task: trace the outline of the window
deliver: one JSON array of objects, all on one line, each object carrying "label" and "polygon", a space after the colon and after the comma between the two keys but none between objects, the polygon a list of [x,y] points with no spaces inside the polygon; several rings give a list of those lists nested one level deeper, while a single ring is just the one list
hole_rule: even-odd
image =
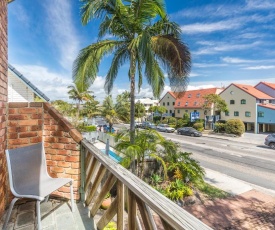
[{"label": "window", "polygon": [[188,98],[191,98],[191,94],[190,95],[189,93]]},{"label": "window", "polygon": [[168,113],[168,110],[166,110],[166,113]]},{"label": "window", "polygon": [[186,113],[188,113],[188,110],[185,110]]},{"label": "window", "polygon": [[241,104],[246,104],[246,100],[244,99],[242,99],[241,102]]},{"label": "window", "polygon": [[167,102],[167,106],[169,106],[169,102]]},{"label": "window", "polygon": [[251,112],[247,111],[245,113],[245,117],[251,117]]},{"label": "window", "polygon": [[163,106],[165,106],[165,102],[163,102]]},{"label": "window", "polygon": [[178,110],[178,113],[180,113],[180,110]]},{"label": "window", "polygon": [[194,105],[197,105],[197,102],[195,100]]},{"label": "window", "polygon": [[239,112],[238,111],[234,111],[234,116],[239,116]]},{"label": "window", "polygon": [[172,114],[172,110],[170,110],[170,114]]},{"label": "window", "polygon": [[180,102],[178,102],[178,106],[180,106]]},{"label": "window", "polygon": [[229,116],[229,112],[225,112],[225,116]]},{"label": "window", "polygon": [[235,101],[234,100],[230,100],[230,104],[235,104]]},{"label": "window", "polygon": [[175,102],[173,102],[173,107],[175,104]]},{"label": "window", "polygon": [[197,110],[194,110],[194,112],[197,112]]},{"label": "window", "polygon": [[258,112],[258,117],[264,117],[264,112]]},{"label": "window", "polygon": [[199,92],[196,96],[198,99],[200,97],[200,93]]},{"label": "window", "polygon": [[186,102],[185,105],[186,107],[188,104],[188,102]]}]

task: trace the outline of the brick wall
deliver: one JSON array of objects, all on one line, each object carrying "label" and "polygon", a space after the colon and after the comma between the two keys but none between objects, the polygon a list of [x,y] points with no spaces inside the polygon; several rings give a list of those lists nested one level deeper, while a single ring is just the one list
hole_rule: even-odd
[{"label": "brick wall", "polygon": [[1,217],[5,208],[6,204],[7,191],[5,186],[7,183],[7,171],[5,166],[6,164],[4,152],[6,148],[6,113],[7,91],[7,2],[4,0],[0,0],[0,215]]},{"label": "brick wall", "polygon": [[[60,114],[48,103],[33,102],[31,103],[9,103],[8,118],[8,148],[15,148],[20,146],[24,146],[39,142],[44,141],[48,170],[49,174],[53,177],[57,177],[74,178],[74,185],[75,199],[79,200],[80,174],[80,157],[79,144],[82,138],[81,134]],[[54,193],[53,195],[69,198],[70,193],[69,186],[64,186]]]}]

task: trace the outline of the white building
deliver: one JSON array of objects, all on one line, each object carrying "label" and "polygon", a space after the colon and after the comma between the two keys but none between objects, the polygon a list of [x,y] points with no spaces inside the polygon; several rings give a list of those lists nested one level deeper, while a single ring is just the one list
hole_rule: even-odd
[{"label": "white building", "polygon": [[9,63],[8,68],[8,102],[34,102],[35,96],[36,96],[46,101],[49,101],[50,99],[36,87],[25,77],[18,71],[12,66]]},{"label": "white building", "polygon": [[159,100],[154,100],[150,98],[142,98],[140,99],[135,99],[135,103],[140,103],[144,105],[145,107],[146,115],[149,115],[150,113],[148,111],[151,106],[159,106]]}]

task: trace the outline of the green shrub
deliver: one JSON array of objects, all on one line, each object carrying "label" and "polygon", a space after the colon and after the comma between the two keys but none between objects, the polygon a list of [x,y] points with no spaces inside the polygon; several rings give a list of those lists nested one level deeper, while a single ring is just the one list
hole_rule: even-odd
[{"label": "green shrub", "polygon": [[176,128],[179,128],[187,126],[187,122],[186,121],[182,119],[178,119],[176,124]]},{"label": "green shrub", "polygon": [[92,126],[85,126],[77,127],[83,132],[91,132],[96,131],[96,126],[90,125]]},{"label": "green shrub", "polygon": [[171,125],[176,125],[177,121],[177,119],[173,117],[169,117],[168,120],[168,124]]},{"label": "green shrub", "polygon": [[226,124],[224,123],[215,123],[214,133],[215,132],[219,132],[217,133],[221,132],[225,132],[225,128]]},{"label": "green shrub", "polygon": [[231,119],[229,120],[228,120],[225,126],[225,129],[226,133],[233,134],[240,136],[245,132],[245,127],[243,122],[239,119]]},{"label": "green shrub", "polygon": [[157,123],[161,120],[161,116],[154,116],[153,118],[153,122],[156,123]]},{"label": "green shrub", "polygon": [[196,122],[193,126],[193,128],[194,128],[199,131],[203,131],[204,130],[203,123]]}]

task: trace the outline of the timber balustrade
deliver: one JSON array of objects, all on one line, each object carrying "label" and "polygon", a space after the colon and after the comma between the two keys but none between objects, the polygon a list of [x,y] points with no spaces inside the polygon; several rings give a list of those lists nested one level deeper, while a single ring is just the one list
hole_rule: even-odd
[{"label": "timber balustrade", "polygon": [[[207,230],[212,229],[206,225],[170,200],[161,194],[137,177],[107,156],[86,140],[84,139],[81,146],[81,165],[82,169],[81,180],[81,199],[90,209],[91,218],[95,216],[106,196],[113,186],[116,186],[116,196],[112,201],[111,205],[104,213],[101,218],[96,224],[98,229],[103,229],[117,214],[117,230],[127,229],[131,230],[144,228],[143,229],[157,230],[157,228],[153,214],[159,216],[164,229]],[[125,212],[127,216],[124,216]]]}]

